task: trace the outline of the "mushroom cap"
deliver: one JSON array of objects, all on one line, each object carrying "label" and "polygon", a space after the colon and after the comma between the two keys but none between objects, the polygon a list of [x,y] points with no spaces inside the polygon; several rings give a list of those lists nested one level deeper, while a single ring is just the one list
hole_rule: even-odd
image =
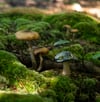
[{"label": "mushroom cap", "polygon": [[65,28],[70,29],[72,27],[69,25],[64,25]]},{"label": "mushroom cap", "polygon": [[78,32],[78,29],[71,29],[71,31],[69,32],[76,33]]},{"label": "mushroom cap", "polygon": [[63,51],[59,53],[55,56],[55,61],[59,63],[68,61],[74,59],[74,57],[70,51]]},{"label": "mushroom cap", "polygon": [[15,33],[16,38],[19,40],[36,40],[40,38],[40,37],[39,33],[35,32],[31,32],[23,31],[19,31]]},{"label": "mushroom cap", "polygon": [[41,48],[36,48],[34,51],[35,56],[36,55],[39,54],[47,54],[49,52],[49,48],[43,47]]}]

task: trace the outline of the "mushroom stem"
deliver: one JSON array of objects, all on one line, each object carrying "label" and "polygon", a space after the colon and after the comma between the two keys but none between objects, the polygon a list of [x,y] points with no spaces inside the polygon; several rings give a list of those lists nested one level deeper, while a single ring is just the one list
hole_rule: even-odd
[{"label": "mushroom stem", "polygon": [[33,55],[33,51],[31,43],[28,41],[27,42],[29,49],[29,51],[32,63],[32,68],[35,69],[36,69],[37,65],[34,54]]},{"label": "mushroom stem", "polygon": [[43,58],[41,54],[39,54],[40,62],[39,66],[37,70],[38,71],[40,71],[42,68]]},{"label": "mushroom stem", "polygon": [[71,72],[70,70],[70,66],[68,62],[63,62],[63,68],[62,75],[65,75],[70,76]]}]

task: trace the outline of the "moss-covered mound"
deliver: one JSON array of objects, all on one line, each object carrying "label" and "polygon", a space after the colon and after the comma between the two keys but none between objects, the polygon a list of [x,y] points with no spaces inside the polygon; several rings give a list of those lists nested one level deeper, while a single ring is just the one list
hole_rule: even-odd
[{"label": "moss-covered mound", "polygon": [[16,57],[17,56],[15,56],[11,53],[6,51],[0,50],[0,74],[4,76],[10,80],[10,82],[12,82],[16,80],[18,78],[16,77],[21,78],[23,77],[24,79],[26,76],[27,69],[26,68],[23,64],[20,63]]},{"label": "moss-covered mound", "polygon": [[[79,31],[77,35],[76,34],[76,38],[80,39],[84,39],[89,41],[98,43],[100,42],[99,39],[100,41],[99,36],[100,38],[99,30],[100,32],[99,22],[96,21],[96,20],[89,16],[83,13],[75,12],[72,12],[68,13],[63,13],[50,15],[43,18],[44,21],[50,23],[52,29],[56,29],[55,30],[50,30],[54,32],[51,32],[49,33],[54,34],[56,35],[54,36],[58,38],[64,39],[66,38],[67,40],[66,35],[65,37],[66,33],[64,27],[64,25],[69,25],[73,28],[77,28]],[[53,31],[56,31],[56,34],[55,32]],[[70,37],[72,37],[71,34]]]},{"label": "moss-covered mound", "polygon": [[43,20],[50,23],[52,26],[53,27],[59,29],[63,28],[64,25],[68,24],[72,26],[72,27],[79,22],[92,22],[96,23],[96,21],[92,19],[92,18],[88,16],[83,13],[75,12],[71,12],[67,13],[63,13],[55,14],[44,17],[44,19]]},{"label": "moss-covered mound", "polygon": [[29,92],[37,90],[35,89],[41,86],[45,81],[45,80],[44,76],[35,71],[34,71],[27,69],[25,65],[24,65],[20,62],[18,60],[15,55],[9,52],[2,50],[0,50],[0,75],[4,76],[5,77],[8,82],[9,80],[8,87],[10,84],[10,86],[14,85],[16,88],[17,89],[24,90],[24,92]]},{"label": "moss-covered mound", "polygon": [[[40,33],[41,38],[40,40],[35,43],[37,43],[36,45],[40,44],[41,42],[41,46],[54,43],[56,41],[60,38],[61,39],[67,39],[71,40],[73,34],[69,35],[69,38],[67,38],[66,29],[65,30],[64,25],[68,24],[71,25],[72,28],[77,28],[79,31],[77,35],[75,35],[75,39],[84,39],[92,42],[99,43],[100,41],[99,37],[100,37],[99,31],[100,31],[99,23],[94,19],[90,17],[85,14],[76,12],[64,13],[50,15],[46,15],[40,12],[37,13],[35,9],[30,12],[25,13],[26,11],[24,10],[30,11],[29,9],[23,8],[25,9],[19,8],[13,10],[9,10],[9,12],[0,13],[0,34],[8,36],[9,35],[14,35],[17,31],[22,30],[32,31],[36,31]],[[1,48],[4,48],[3,44],[0,43]],[[15,50],[13,46],[9,47],[14,50]],[[17,45],[19,41],[14,43]],[[19,47],[18,45],[17,49]],[[15,41],[14,39],[13,41]],[[9,44],[8,46],[10,46]]]},{"label": "moss-covered mound", "polygon": [[79,38],[87,40],[92,42],[99,43],[100,41],[99,37],[100,39],[99,28],[100,27],[96,26],[98,25],[92,22],[78,22],[80,23],[76,23],[74,26],[75,29],[76,27],[79,31],[78,35],[77,33],[77,38]]},{"label": "moss-covered mound", "polygon": [[[6,87],[9,88],[13,91],[14,90],[16,90],[16,92],[25,93],[32,93],[36,92],[37,93],[36,97],[34,97],[36,95],[18,95],[14,94],[15,95],[7,94],[1,94],[0,99],[0,101],[4,99],[4,101],[2,102],[6,102],[6,100],[8,97],[12,97],[8,99],[8,102],[11,102],[12,100],[15,102],[25,102],[25,100],[29,101],[30,102],[35,102],[35,100],[38,100],[40,102],[62,102],[60,101],[67,102],[65,101],[69,102],[73,101],[74,102],[77,97],[75,96],[79,95],[80,101],[81,99],[81,93],[86,95],[89,97],[86,97],[87,101],[90,97],[91,91],[90,92],[91,88],[93,91],[93,95],[95,92],[95,87],[94,89],[95,84],[93,79],[93,87],[92,85],[90,90],[90,85],[89,87],[88,85],[88,91],[86,91],[86,94],[84,91],[87,87],[88,83],[91,85],[92,81],[92,79],[88,80],[86,80],[86,82],[81,85],[83,85],[82,87],[78,87],[82,84],[81,83],[79,80],[74,80],[74,82],[71,78],[64,76],[60,76],[54,73],[54,75],[51,71],[45,74],[46,73],[38,73],[38,72],[27,69],[24,65],[19,62],[15,55],[9,52],[2,50],[0,50],[0,74],[5,77],[2,77],[2,79],[4,79],[6,78],[9,83],[5,83],[9,85]],[[81,90],[79,94],[78,95],[77,93],[78,89]],[[1,82],[0,80],[0,85],[2,85]],[[83,90],[80,88],[84,88],[84,90]],[[10,85],[12,86],[8,87]],[[83,87],[84,85],[86,87]],[[88,95],[87,93],[88,92]]]},{"label": "moss-covered mound", "polygon": [[[14,34],[19,30],[34,31],[35,31],[39,32],[41,37],[38,41],[32,42],[33,46],[38,46],[40,47],[45,45],[47,46],[51,46],[57,41],[61,39],[67,40],[71,43],[63,47],[59,47],[52,49],[48,55],[44,57],[44,61],[47,57],[53,59],[55,55],[59,52],[64,50],[68,50],[70,51],[77,56],[79,60],[86,60],[91,61],[96,64],[100,66],[100,50],[99,46],[100,42],[100,33],[99,35],[100,27],[100,23],[85,14],[76,12],[64,13],[49,15],[45,15],[35,9],[30,11],[25,8],[18,8],[2,13],[0,13],[0,88],[1,90],[2,83],[7,85],[5,85],[7,89],[19,91],[23,93],[31,93],[35,92],[40,95],[35,97],[35,95],[31,96],[20,95],[16,95],[14,94],[14,100],[12,101],[19,102],[24,101],[35,102],[35,100],[41,102],[87,102],[88,100],[91,102],[92,98],[95,100],[95,92],[96,92],[95,88],[96,82],[94,79],[88,78],[83,78],[83,76],[79,79],[74,80],[68,77],[64,76],[60,76],[59,77],[58,72],[52,70],[50,71],[46,71],[41,73],[31,70],[27,69],[25,65],[24,65],[19,61],[17,57],[20,57],[20,59],[28,59],[25,61],[30,61],[26,43],[25,41],[20,41],[16,39]],[[72,30],[72,28],[76,28],[79,30],[77,34],[76,33],[72,40],[73,33],[69,32],[69,38],[67,35],[68,33],[66,28],[64,28],[64,25],[68,25],[69,24]],[[13,99],[13,95],[11,95],[11,96],[7,94],[8,95],[1,95],[0,97],[0,101],[6,102],[6,100],[9,96],[12,100]],[[95,51],[93,53],[89,53],[91,50]],[[42,96],[44,100],[40,100]],[[36,98],[39,97],[39,100]],[[7,101],[10,102],[10,99]],[[22,56],[25,55],[24,57]],[[81,76],[80,74],[79,77]],[[1,80],[3,79],[4,81]]]}]

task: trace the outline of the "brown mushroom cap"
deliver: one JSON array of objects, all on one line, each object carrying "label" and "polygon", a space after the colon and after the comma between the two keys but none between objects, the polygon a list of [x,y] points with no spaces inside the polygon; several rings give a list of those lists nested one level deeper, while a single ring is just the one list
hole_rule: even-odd
[{"label": "brown mushroom cap", "polygon": [[78,32],[78,29],[71,29],[71,31],[69,32],[76,33]]},{"label": "brown mushroom cap", "polygon": [[19,31],[15,33],[16,38],[19,40],[36,40],[40,38],[40,37],[39,33],[35,32],[29,32],[23,31]]},{"label": "brown mushroom cap", "polygon": [[47,54],[49,52],[49,48],[43,47],[42,48],[38,48],[34,49],[34,54],[36,55],[40,53],[41,54]]},{"label": "brown mushroom cap", "polygon": [[64,25],[65,28],[70,29],[72,27],[69,25]]}]

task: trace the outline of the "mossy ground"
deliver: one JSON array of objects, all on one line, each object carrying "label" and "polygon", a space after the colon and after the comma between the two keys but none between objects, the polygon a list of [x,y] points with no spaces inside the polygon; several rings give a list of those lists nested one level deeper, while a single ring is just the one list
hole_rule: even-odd
[{"label": "mossy ground", "polygon": [[0,102],[46,102],[42,100],[44,99],[40,96],[38,95],[33,94],[35,95],[29,94],[20,94],[10,93],[2,92],[4,93],[0,93]]},{"label": "mossy ground", "polygon": [[[50,51],[50,53],[43,58],[49,58],[53,61],[54,56],[59,52],[64,50],[68,50],[72,52],[82,61],[82,60],[93,61],[93,59],[90,59],[95,57],[97,59],[93,62],[100,66],[100,54],[96,53],[91,55],[91,52],[99,52],[100,50],[99,46],[100,42],[100,33],[99,35],[100,27],[100,23],[98,22],[94,19],[85,14],[77,12],[63,13],[58,14],[48,15],[42,13],[38,10],[34,9],[30,10],[26,8],[22,9],[21,8],[17,8],[17,9],[6,11],[8,12],[0,13],[0,76],[0,88],[3,90],[9,90],[14,92],[27,93],[27,95],[11,94],[1,93],[0,98],[0,102],[27,102],[25,101],[32,102],[45,102],[76,102],[80,101],[85,102],[88,100],[91,102],[96,100],[96,93],[97,89],[95,89],[96,85],[98,81],[86,75],[74,73],[75,74],[71,77],[61,76],[57,73],[51,71],[45,72],[40,73],[33,70],[28,69],[25,65],[21,63],[23,60],[27,59],[25,63],[29,62],[30,61],[28,51],[28,49],[25,41],[20,41],[16,39],[14,34],[19,30],[34,31],[38,31],[40,34],[41,38],[37,41],[32,41],[33,46],[37,46],[41,47],[45,45],[46,46],[51,46],[57,41],[61,39],[67,40],[71,42],[70,44],[66,45],[63,47],[56,48]],[[66,31],[65,27],[63,26],[67,24],[68,24],[73,28],[77,28],[79,31],[75,37],[73,41],[72,40],[72,33],[68,37]],[[37,95],[31,95],[31,93],[37,92]],[[97,98],[97,102],[99,102],[99,98]],[[6,80],[1,80],[4,79]]]}]

